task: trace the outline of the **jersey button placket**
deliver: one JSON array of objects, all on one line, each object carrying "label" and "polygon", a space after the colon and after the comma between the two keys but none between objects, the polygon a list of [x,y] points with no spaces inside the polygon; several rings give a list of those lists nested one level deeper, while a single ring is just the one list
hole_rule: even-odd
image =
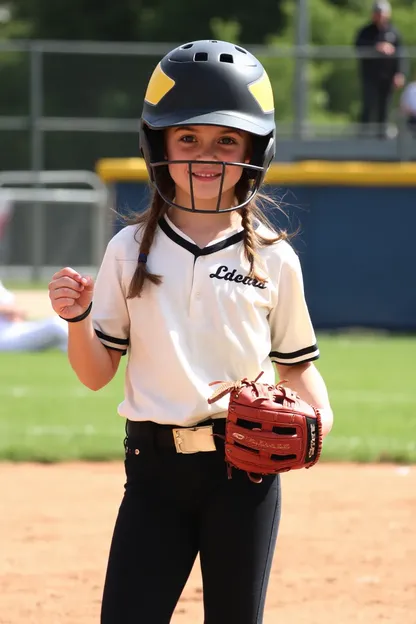
[{"label": "jersey button placket", "polygon": [[194,320],[201,320],[202,292],[201,293],[203,274],[203,256],[195,259],[194,270],[194,276],[190,300],[190,317]]}]

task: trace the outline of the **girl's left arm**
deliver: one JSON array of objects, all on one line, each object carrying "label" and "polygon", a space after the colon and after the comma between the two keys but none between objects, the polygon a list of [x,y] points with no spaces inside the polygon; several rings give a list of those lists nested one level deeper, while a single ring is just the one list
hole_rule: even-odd
[{"label": "girl's left arm", "polygon": [[320,373],[312,361],[302,364],[287,366],[275,363],[278,373],[280,381],[286,381],[285,385],[296,392],[306,402],[320,409],[322,420],[323,437],[325,437],[331,430],[333,423],[333,413],[331,408],[327,389],[324,381]]}]

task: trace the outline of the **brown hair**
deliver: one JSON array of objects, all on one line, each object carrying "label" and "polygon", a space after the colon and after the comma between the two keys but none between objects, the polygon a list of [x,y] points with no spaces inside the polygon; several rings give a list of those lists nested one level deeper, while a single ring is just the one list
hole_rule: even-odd
[{"label": "brown hair", "polygon": [[[257,200],[253,198],[247,205],[240,210],[242,218],[242,225],[244,232],[244,252],[250,266],[249,277],[263,283],[268,280],[258,272],[261,264],[258,249],[289,238],[288,234],[284,231],[276,232],[276,236],[267,238],[258,233],[255,228],[255,220],[259,221],[270,230],[275,231],[274,227],[266,217]],[[146,259],[150,252],[160,218],[167,212],[168,207],[156,189],[154,189],[150,205],[146,211],[128,221],[129,224],[138,224],[136,234],[142,231],[139,253],[139,257]],[[163,277],[149,272],[145,261],[139,261],[129,287],[128,298],[140,297],[146,280],[159,286]],[[158,178],[158,185],[163,195],[172,201],[175,193],[175,186],[167,168],[163,168],[157,172]],[[235,188],[235,195],[238,203],[243,203],[250,191],[250,181],[245,170]],[[274,203],[271,199],[263,195],[257,197],[269,203]]]}]

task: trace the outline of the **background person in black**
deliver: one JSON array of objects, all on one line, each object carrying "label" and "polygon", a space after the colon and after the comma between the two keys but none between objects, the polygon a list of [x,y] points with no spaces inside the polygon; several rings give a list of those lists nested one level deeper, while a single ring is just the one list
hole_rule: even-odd
[{"label": "background person in black", "polygon": [[361,124],[367,124],[372,121],[378,123],[378,133],[380,137],[386,137],[386,125],[390,100],[394,88],[401,88],[404,84],[404,76],[400,69],[401,59],[401,38],[399,33],[392,25],[390,21],[391,13],[391,6],[387,1],[383,0],[374,3],[372,11],[372,21],[358,32],[355,42],[356,49],[363,55],[367,51],[374,54],[372,58],[366,58],[360,57],[360,75],[362,90],[362,101]]}]

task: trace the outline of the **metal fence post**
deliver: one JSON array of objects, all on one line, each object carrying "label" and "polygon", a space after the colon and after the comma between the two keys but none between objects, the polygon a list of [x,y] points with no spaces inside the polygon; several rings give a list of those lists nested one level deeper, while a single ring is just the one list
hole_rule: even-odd
[{"label": "metal fence post", "polygon": [[295,41],[295,57],[294,80],[293,88],[294,90],[294,98],[293,102],[294,108],[294,138],[299,139],[303,139],[303,131],[305,122],[307,118],[308,96],[308,81],[307,77],[308,67],[308,56],[306,52],[309,42],[309,17],[307,4],[308,0],[297,0]]},{"label": "metal fence post", "polygon": [[[39,43],[32,43],[30,47],[30,104],[31,170],[36,173],[44,170],[44,142],[43,131],[41,127],[41,120],[43,113],[43,51]],[[45,244],[45,229],[46,225],[45,208],[43,204],[38,202],[34,202],[31,214],[31,229],[32,237],[31,241],[32,261],[32,281],[39,280],[43,263]],[[34,187],[41,186],[39,181]]]}]

